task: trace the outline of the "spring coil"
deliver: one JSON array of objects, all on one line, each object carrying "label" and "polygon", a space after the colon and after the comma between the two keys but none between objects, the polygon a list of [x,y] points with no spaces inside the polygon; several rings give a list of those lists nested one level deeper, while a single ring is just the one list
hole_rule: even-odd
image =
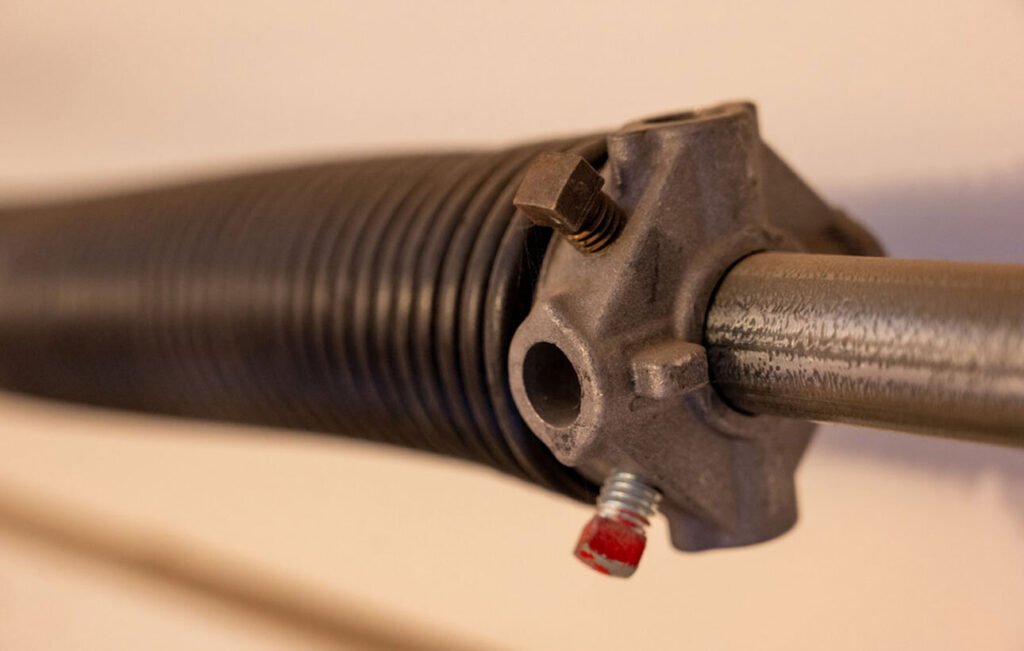
[{"label": "spring coil", "polygon": [[511,200],[527,164],[541,151],[575,151],[599,167],[605,154],[602,137],[532,144],[494,153],[468,153],[360,160],[253,174],[111,198],[0,213],[0,384],[7,388],[60,399],[142,411],[320,431],[400,445],[483,463],[579,499],[592,499],[595,487],[559,463],[518,417],[508,387],[506,354],[512,334],[527,312],[549,235],[515,214]]}]

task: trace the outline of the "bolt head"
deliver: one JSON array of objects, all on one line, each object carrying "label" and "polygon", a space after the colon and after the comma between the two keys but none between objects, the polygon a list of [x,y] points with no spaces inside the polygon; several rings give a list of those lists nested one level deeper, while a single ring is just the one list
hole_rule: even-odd
[{"label": "bolt head", "polygon": [[619,520],[597,515],[590,520],[583,530],[575,548],[575,556],[586,565],[603,574],[616,577],[628,578],[635,572],[646,546],[646,536],[635,527]]},{"label": "bolt head", "polygon": [[514,199],[514,204],[536,224],[553,228],[563,233],[574,234],[580,232],[590,216],[592,208],[599,199],[604,180],[588,162],[578,155],[558,152],[547,152],[539,155],[528,169]]}]

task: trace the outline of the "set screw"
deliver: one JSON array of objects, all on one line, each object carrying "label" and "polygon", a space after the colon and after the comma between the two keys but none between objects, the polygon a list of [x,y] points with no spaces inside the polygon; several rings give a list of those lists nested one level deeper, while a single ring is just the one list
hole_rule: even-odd
[{"label": "set screw", "polygon": [[586,160],[573,153],[547,152],[539,155],[527,170],[513,202],[535,224],[554,229],[585,254],[598,252],[612,243],[622,230],[626,218],[622,210],[602,189],[605,180]]},{"label": "set screw", "polygon": [[625,578],[631,576],[636,570],[646,546],[646,530],[661,498],[660,492],[635,474],[617,471],[611,474],[604,482],[597,502],[597,512],[584,528],[576,545],[575,556],[585,564],[603,574]]}]

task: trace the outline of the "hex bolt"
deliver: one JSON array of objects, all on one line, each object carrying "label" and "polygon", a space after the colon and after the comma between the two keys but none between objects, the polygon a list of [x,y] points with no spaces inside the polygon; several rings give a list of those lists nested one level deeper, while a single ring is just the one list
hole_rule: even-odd
[{"label": "hex bolt", "polygon": [[597,252],[611,244],[624,227],[625,213],[602,189],[605,180],[586,160],[573,153],[547,152],[539,155],[529,167],[513,201],[514,205],[525,213],[529,219],[538,225],[552,228],[561,234],[581,251],[588,254]]},{"label": "hex bolt", "polygon": [[630,577],[636,570],[646,546],[646,530],[661,498],[661,493],[634,473],[615,471],[604,481],[597,503],[597,513],[585,526],[575,547],[575,556],[585,564],[603,574],[624,578]]}]

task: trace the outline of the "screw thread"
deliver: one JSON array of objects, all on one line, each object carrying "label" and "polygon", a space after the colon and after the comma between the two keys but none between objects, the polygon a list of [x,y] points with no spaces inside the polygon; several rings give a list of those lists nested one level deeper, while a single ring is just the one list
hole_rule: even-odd
[{"label": "screw thread", "polygon": [[593,253],[599,251],[609,245],[618,235],[621,231],[625,220],[625,215],[621,208],[606,194],[601,192],[597,196],[588,211],[589,215],[586,221],[578,232],[567,236],[570,241],[579,249],[587,253]]},{"label": "screw thread", "polygon": [[633,473],[615,471],[603,483],[597,503],[598,516],[615,520],[627,525],[642,534],[650,523],[649,518],[656,513],[657,505],[661,498],[660,492]]}]

